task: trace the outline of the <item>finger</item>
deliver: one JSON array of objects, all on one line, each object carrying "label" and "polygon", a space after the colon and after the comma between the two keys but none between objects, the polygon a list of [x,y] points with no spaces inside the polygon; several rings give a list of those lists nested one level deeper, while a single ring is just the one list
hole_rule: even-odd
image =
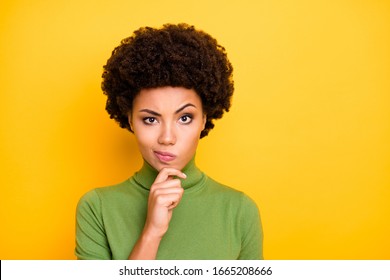
[{"label": "finger", "polygon": [[184,173],[177,169],[171,168],[163,168],[159,173],[156,178],[154,182],[154,183],[158,183],[163,182],[167,180],[171,177],[176,176],[180,178],[184,179],[187,177]]},{"label": "finger", "polygon": [[150,191],[153,192],[158,189],[175,188],[181,188],[181,181],[178,179],[173,179],[165,181],[158,183],[154,183],[151,187]]},{"label": "finger", "polygon": [[184,192],[184,189],[180,187],[171,187],[167,188],[156,188],[153,193],[152,196],[157,197],[155,196],[170,194],[174,193],[181,194]]},{"label": "finger", "polygon": [[171,179],[176,176],[177,177],[184,179],[187,177],[184,173],[179,170],[171,168],[163,168],[157,176],[155,180],[155,183],[159,183],[165,181],[169,179]]},{"label": "finger", "polygon": [[175,202],[173,201],[170,206],[166,207],[168,208],[168,211],[173,210],[175,207],[176,209],[176,207],[178,204],[178,202]]},{"label": "finger", "polygon": [[[154,194],[151,196],[149,196],[148,202],[149,206],[154,207],[155,205],[166,206],[170,206],[174,201],[176,205],[177,204],[179,200],[180,201],[184,191],[182,188],[172,188],[168,189],[160,189],[156,190]],[[175,200],[172,200],[167,202],[165,199],[171,199],[170,195],[177,197]]]},{"label": "finger", "polygon": [[156,199],[156,203],[161,206],[166,207],[169,209],[176,205],[180,202],[182,195],[180,194],[174,193],[170,193],[172,194],[167,194],[158,196]]}]

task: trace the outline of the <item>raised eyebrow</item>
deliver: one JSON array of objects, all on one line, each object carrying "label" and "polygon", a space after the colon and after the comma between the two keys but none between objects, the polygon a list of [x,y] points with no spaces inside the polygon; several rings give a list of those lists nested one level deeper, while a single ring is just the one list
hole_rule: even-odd
[{"label": "raised eyebrow", "polygon": [[190,103],[186,104],[181,107],[177,110],[176,109],[175,114],[177,114],[184,110],[184,109],[188,107],[192,107],[196,108],[196,106]]},{"label": "raised eyebrow", "polygon": [[162,115],[154,111],[147,109],[143,109],[138,112],[145,112],[155,116],[160,116]]},{"label": "raised eyebrow", "polygon": [[[181,107],[175,111],[175,114],[177,114],[184,110],[184,109],[188,107],[192,107],[196,108],[196,106],[190,103],[189,103],[187,104],[186,104]],[[148,109],[143,109],[138,112],[145,112],[155,116],[160,116],[162,115],[152,110]]]}]

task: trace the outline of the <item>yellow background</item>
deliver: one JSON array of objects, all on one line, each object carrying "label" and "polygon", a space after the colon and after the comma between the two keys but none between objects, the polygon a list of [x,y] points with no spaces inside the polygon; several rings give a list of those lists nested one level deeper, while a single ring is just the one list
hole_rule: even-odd
[{"label": "yellow background", "polygon": [[226,49],[233,64],[236,88],[232,109],[201,142],[197,154],[197,163],[209,176],[245,192],[256,201],[261,211],[265,235],[264,254],[266,259],[390,259],[390,2],[377,0],[213,1],[204,0],[190,1],[119,1],[76,0],[36,1],[8,0],[0,3],[0,103],[1,135],[0,259],[74,259],[74,215],[76,204],[81,195],[93,188],[121,182],[140,167],[141,161],[133,136],[110,119],[104,109],[105,100],[100,88],[102,68],[114,47],[137,28],[146,25],[158,27],[165,23],[187,22],[213,35]]}]

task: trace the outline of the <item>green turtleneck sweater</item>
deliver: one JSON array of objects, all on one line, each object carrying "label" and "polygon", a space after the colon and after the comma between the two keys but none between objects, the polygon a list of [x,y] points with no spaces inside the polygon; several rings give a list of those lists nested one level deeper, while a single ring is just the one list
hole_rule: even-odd
[{"label": "green turtleneck sweater", "polygon": [[[206,259],[262,259],[262,229],[258,210],[255,203],[243,193],[220,184],[210,178],[199,170],[193,160],[182,170],[188,177],[181,182],[185,192],[179,205],[175,208],[170,222],[168,230],[161,241],[157,255],[157,259]],[[148,196],[150,187],[159,173],[145,161],[142,169],[127,180],[114,186],[95,189],[85,194],[80,200],[77,208],[76,219],[76,246],[75,253],[79,259],[127,259],[143,229],[146,217]]]}]

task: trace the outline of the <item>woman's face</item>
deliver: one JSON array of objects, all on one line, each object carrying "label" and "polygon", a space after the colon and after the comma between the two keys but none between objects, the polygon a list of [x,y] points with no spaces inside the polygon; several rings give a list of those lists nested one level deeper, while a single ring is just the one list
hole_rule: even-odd
[{"label": "woman's face", "polygon": [[132,111],[129,115],[129,122],[135,135],[141,154],[146,161],[158,171],[165,167],[175,168],[181,170],[192,158],[196,151],[201,132],[205,128],[206,117],[203,112],[201,99],[194,90],[181,87],[159,87],[161,88],[143,89],[134,99]]}]

